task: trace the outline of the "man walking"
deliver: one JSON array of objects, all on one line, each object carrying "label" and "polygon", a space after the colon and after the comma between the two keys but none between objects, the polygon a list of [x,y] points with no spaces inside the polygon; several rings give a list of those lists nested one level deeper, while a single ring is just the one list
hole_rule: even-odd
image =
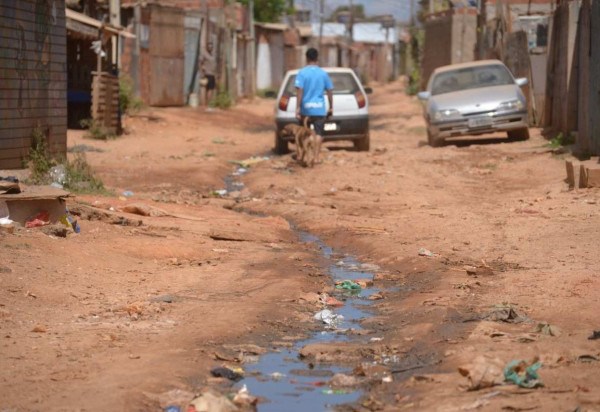
[{"label": "man walking", "polygon": [[212,99],[214,98],[214,92],[216,88],[216,79],[215,77],[217,68],[216,59],[213,53],[213,46],[212,42],[209,42],[206,47],[206,50],[202,53],[201,62],[201,69],[203,72],[206,84],[206,105],[210,104]]},{"label": "man walking", "polygon": [[[313,126],[317,137],[317,157],[320,150],[326,117],[330,117],[333,112],[333,85],[329,76],[318,64],[318,51],[314,48],[310,48],[306,53],[307,65],[299,71],[295,81],[295,85],[297,93],[297,98],[296,117],[302,123],[305,117],[308,117],[309,121]],[[326,107],[324,96],[325,91],[326,92],[329,105]]]}]

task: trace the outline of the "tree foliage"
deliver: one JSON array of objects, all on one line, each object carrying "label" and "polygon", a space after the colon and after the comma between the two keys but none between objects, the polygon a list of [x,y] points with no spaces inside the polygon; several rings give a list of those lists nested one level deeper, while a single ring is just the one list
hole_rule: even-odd
[{"label": "tree foliage", "polygon": [[[260,22],[278,22],[282,16],[290,11],[290,7],[288,5],[288,0],[254,0],[254,20]],[[240,0],[241,4],[248,5],[248,0]]]},{"label": "tree foliage", "polygon": [[[361,4],[357,4],[352,6],[353,12],[353,16],[355,20],[362,20],[366,19],[365,11],[364,9],[364,5]],[[328,21],[336,21],[339,13],[348,12],[350,11],[350,6],[343,5],[336,8],[332,13]]]}]

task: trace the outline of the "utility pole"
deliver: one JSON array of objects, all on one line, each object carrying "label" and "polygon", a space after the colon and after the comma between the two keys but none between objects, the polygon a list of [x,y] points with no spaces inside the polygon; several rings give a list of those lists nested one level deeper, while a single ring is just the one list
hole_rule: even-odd
[{"label": "utility pole", "polygon": [[[120,0],[110,0],[109,6],[110,24],[117,27],[120,27]],[[120,67],[120,56],[119,47],[120,49],[119,35],[113,35],[111,39],[112,51],[111,60],[114,65],[118,70]]]},{"label": "utility pole", "polygon": [[249,58],[250,72],[250,97],[253,98],[256,92],[256,43],[254,21],[254,0],[248,0],[248,8],[250,37],[248,45]]},{"label": "utility pole", "polygon": [[135,40],[135,44],[132,56],[132,68],[130,74],[133,78],[133,85],[134,93],[136,97],[141,97],[140,80],[140,56],[141,20],[141,6],[138,0],[134,6],[134,22]]},{"label": "utility pole", "polygon": [[353,68],[352,55],[353,37],[354,15],[354,7],[353,0],[350,0],[349,13],[348,43],[347,60],[348,67]]},{"label": "utility pole", "polygon": [[319,51],[319,55],[322,56],[323,42],[323,36],[324,16],[324,0],[320,0],[320,14],[319,19],[320,17],[319,36],[319,46],[318,44]]}]

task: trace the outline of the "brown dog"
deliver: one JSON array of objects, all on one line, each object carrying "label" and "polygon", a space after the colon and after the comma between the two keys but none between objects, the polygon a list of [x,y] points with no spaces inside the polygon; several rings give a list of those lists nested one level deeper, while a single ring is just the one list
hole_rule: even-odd
[{"label": "brown dog", "polygon": [[289,124],[284,127],[282,131],[285,136],[294,136],[294,138],[296,149],[296,160],[305,166],[313,167],[315,162],[318,161],[320,149],[320,139],[312,129],[308,125],[308,117],[305,117],[303,126],[293,124]]}]

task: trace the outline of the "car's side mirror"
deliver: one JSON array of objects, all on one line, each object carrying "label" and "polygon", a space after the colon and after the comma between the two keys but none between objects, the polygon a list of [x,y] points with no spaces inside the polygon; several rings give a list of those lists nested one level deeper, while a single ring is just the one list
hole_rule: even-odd
[{"label": "car's side mirror", "polygon": [[528,78],[524,77],[519,78],[515,79],[515,83],[520,87],[522,87],[528,84]]},{"label": "car's side mirror", "polygon": [[428,91],[422,91],[418,93],[417,96],[419,99],[420,100],[426,101],[427,100],[431,97],[431,93]]},{"label": "car's side mirror", "polygon": [[371,87],[365,87],[364,90],[366,94],[372,94],[373,90]]}]

